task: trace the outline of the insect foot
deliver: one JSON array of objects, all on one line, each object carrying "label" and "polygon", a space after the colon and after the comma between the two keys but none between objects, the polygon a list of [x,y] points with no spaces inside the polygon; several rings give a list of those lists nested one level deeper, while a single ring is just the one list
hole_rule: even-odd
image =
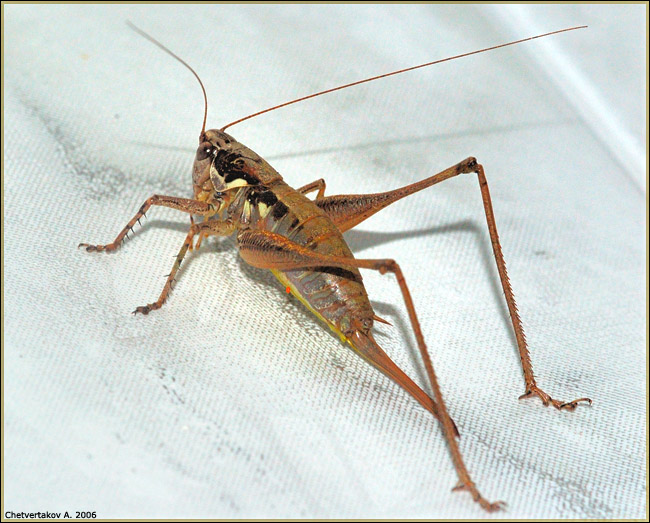
[{"label": "insect foot", "polygon": [[112,244],[104,245],[93,245],[85,243],[80,243],[77,248],[80,248],[84,247],[87,252],[98,252],[105,251],[110,252],[117,249],[117,245]]},{"label": "insect foot", "polygon": [[519,397],[519,399],[525,399],[534,396],[538,396],[543,402],[544,406],[549,406],[550,403],[559,410],[566,410],[573,411],[579,404],[583,402],[589,405],[592,405],[592,400],[588,398],[580,398],[570,402],[563,402],[552,398],[546,393],[536,386],[531,386],[524,394]]},{"label": "insect foot", "polygon": [[153,304],[149,304],[145,306],[139,306],[131,313],[134,314],[140,313],[146,315],[151,311],[154,310],[161,308],[158,304],[154,303]]},{"label": "insect foot", "polygon": [[458,491],[465,490],[470,492],[475,502],[479,503],[483,509],[489,512],[494,512],[505,509],[506,503],[502,501],[491,503],[481,496],[474,483],[471,481],[465,482],[460,481],[451,491]]}]

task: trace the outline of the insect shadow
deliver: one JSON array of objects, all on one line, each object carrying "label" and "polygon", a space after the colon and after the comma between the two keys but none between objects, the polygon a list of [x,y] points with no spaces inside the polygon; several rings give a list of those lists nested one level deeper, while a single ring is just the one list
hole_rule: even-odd
[{"label": "insect shadow", "polygon": [[[490,246],[481,226],[472,220],[463,220],[455,222],[411,231],[383,232],[353,229],[344,234],[352,251],[357,253],[369,248],[399,240],[428,237],[458,232],[472,234],[479,248],[482,264],[487,274],[494,301],[497,305],[506,331],[511,339],[512,346],[516,348],[516,340],[509,326],[509,314],[501,299],[501,291],[496,270],[493,263]],[[179,273],[179,281],[183,279],[183,274],[187,272],[188,267],[203,255],[213,255],[217,252],[222,253],[237,250],[234,242],[229,239],[208,238],[205,243],[209,247],[195,251],[187,256],[183,265],[184,270]],[[278,292],[278,282],[269,271],[252,267],[237,256],[238,268],[252,281],[266,288],[271,292]],[[400,314],[401,309],[393,304],[372,300],[373,306],[380,317],[389,318],[396,331],[405,334],[409,331]],[[427,382],[427,377],[421,365],[418,349],[409,335],[400,336],[405,343],[411,364],[422,384]],[[188,227],[187,223],[155,219],[144,222],[138,233],[143,233],[150,229],[165,229],[185,233]],[[303,307],[296,307],[294,313],[298,318],[298,323],[314,325],[319,332],[323,332],[321,322]],[[392,337],[385,329],[377,331],[378,336]],[[325,330],[338,343],[338,336],[326,328]],[[435,272],[435,267],[430,269]]]},{"label": "insect shadow", "polygon": [[[510,317],[506,306],[502,299],[502,291],[499,284],[498,275],[493,262],[491,247],[483,227],[472,220],[467,219],[455,222],[412,231],[386,232],[368,231],[353,229],[345,233],[346,240],[353,252],[359,252],[369,248],[399,240],[448,234],[453,232],[470,233],[475,237],[475,244],[479,247],[481,262],[486,273],[492,295],[497,306],[506,331],[516,354],[516,339],[513,332],[510,328]],[[419,363],[419,352],[413,344],[410,336],[404,336],[409,345],[409,353],[420,378],[426,383],[425,375]],[[398,325],[400,332],[408,332],[408,328],[403,324]],[[390,313],[386,314],[397,320],[400,316]],[[377,307],[380,316],[387,313]],[[434,266],[430,271],[435,272]],[[394,310],[394,306],[388,306]]]},{"label": "insect shadow", "polygon": [[[314,156],[324,154],[333,154],[348,151],[359,151],[381,147],[394,146],[403,146],[422,143],[433,143],[446,140],[466,138],[472,136],[484,136],[492,134],[520,132],[520,131],[548,127],[558,127],[578,123],[578,120],[565,118],[545,121],[539,121],[523,122],[509,125],[493,126],[486,128],[471,128],[449,133],[440,133],[425,135],[411,136],[386,140],[376,140],[347,145],[297,151],[282,152],[264,156],[269,161]],[[169,145],[162,145],[158,143],[130,140],[128,144],[146,148],[195,154],[196,149],[192,147]]]}]

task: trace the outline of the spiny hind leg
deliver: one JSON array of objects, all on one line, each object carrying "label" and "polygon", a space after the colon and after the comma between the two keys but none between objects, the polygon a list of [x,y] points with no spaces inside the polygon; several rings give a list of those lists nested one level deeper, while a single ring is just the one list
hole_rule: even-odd
[{"label": "spiny hind leg", "polygon": [[[312,251],[280,235],[264,230],[248,230],[238,233],[238,242],[241,256],[249,264],[257,267],[284,271],[288,270],[311,269],[318,267],[337,267],[345,269],[360,268],[376,270],[383,274],[391,272],[395,275],[401,291],[434,395],[434,399],[459,480],[457,488],[468,490],[475,501],[488,511],[495,511],[503,507],[503,502],[491,503],[483,498],[471,478],[463,461],[455,435],[454,425],[447,411],[434,369],[428,352],[409,290],[399,265],[393,259],[366,260],[335,256],[329,256]],[[364,334],[356,330],[352,335],[353,339],[358,338]],[[369,354],[369,359],[373,359],[373,354]]]},{"label": "spiny hind leg", "polygon": [[488,228],[498,271],[508,308],[520,355],[526,390],[520,399],[538,395],[546,406],[551,405],[560,410],[573,410],[581,403],[592,403],[589,398],[581,398],[568,402],[555,400],[538,387],[533,372],[531,360],[523,328],[507,272],[498,235],[488,186],[483,167],[472,156],[433,176],[419,182],[389,192],[363,195],[346,195],[328,196],[314,202],[324,210],[342,232],[350,229],[382,209],[403,198],[443,181],[461,174],[477,173]]},{"label": "spiny hind leg", "polygon": [[[276,269],[283,270],[287,263],[292,263],[290,256],[292,250],[304,248],[282,236],[264,230],[243,232],[238,236],[239,250],[240,254],[245,261],[251,265],[260,268]],[[441,420],[436,403],[399,368],[375,341],[371,334],[367,332],[360,336],[355,344],[355,348],[373,365],[401,386],[425,408]],[[457,427],[452,421],[454,435],[459,436]],[[314,252],[306,250],[307,254]],[[384,319],[378,319],[386,323]]]},{"label": "spiny hind leg", "polygon": [[176,275],[188,250],[192,245],[194,236],[198,233],[200,238],[214,235],[223,236],[228,236],[234,232],[236,227],[229,221],[208,221],[200,223],[193,223],[179,252],[170,273],[168,275],[162,291],[157,301],[143,306],[137,307],[133,312],[133,314],[139,313],[147,315],[150,311],[158,309],[164,304],[173,288],[176,279]]},{"label": "spiny hind leg", "polygon": [[354,195],[337,195],[318,198],[314,201],[316,205],[323,209],[341,232],[349,230],[391,204],[403,198],[457,175],[474,172],[475,158],[468,158],[441,172],[426,179],[395,190],[382,193]]},{"label": "spiny hind leg", "polygon": [[104,251],[108,252],[116,250],[121,244],[127,236],[129,231],[133,231],[135,224],[140,222],[141,218],[146,216],[146,213],[151,206],[164,206],[179,210],[187,213],[205,216],[214,212],[214,206],[206,202],[172,196],[154,195],[145,201],[136,214],[128,223],[117,236],[113,242],[105,245],[95,245],[84,243],[80,243],[77,247],[84,247],[89,252],[99,252]]},{"label": "spiny hind leg", "polygon": [[560,410],[573,410],[581,403],[592,404],[592,400],[584,397],[568,402],[559,401],[552,398],[537,385],[533,370],[529,351],[524,331],[507,271],[498,234],[488,185],[483,166],[475,162],[474,171],[477,175],[483,202],[484,210],[496,264],[507,304],[520,355],[526,390],[520,399],[538,395],[546,406],[551,405]]},{"label": "spiny hind leg", "polygon": [[320,178],[322,179],[317,180],[297,189],[298,192],[305,195],[315,191],[319,191],[317,193],[316,200],[323,198],[326,187],[326,183],[324,179]]}]

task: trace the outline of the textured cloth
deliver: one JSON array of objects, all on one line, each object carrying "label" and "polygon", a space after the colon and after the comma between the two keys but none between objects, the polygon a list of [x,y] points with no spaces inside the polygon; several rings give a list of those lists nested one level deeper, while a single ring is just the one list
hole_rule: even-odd
[{"label": "textured cloth", "polygon": [[[237,125],[228,131],[265,158],[295,187],[324,177],[328,194],[378,192],[423,179],[471,155],[485,166],[506,259],[541,388],[563,400],[589,395],[595,404],[570,413],[542,407],[539,400],[516,401],[525,385],[492,254],[475,175],[460,176],[391,206],[345,235],[354,253],[363,258],[393,257],[400,263],[414,299],[448,407],[461,432],[460,447],[474,480],[487,499],[507,501],[507,511],[490,517],[581,518],[643,517],[646,509],[645,201],[646,129],[646,6],[445,6],[5,5],[4,175],[4,502],[6,511],[96,511],[99,517],[439,517],[486,517],[466,493],[450,493],[457,479],[438,423],[399,387],[361,360],[281,288],[270,272],[249,268],[238,256],[233,239],[211,239],[186,258],[176,290],[162,310],[133,317],[130,311],[156,299],[190,224],[187,215],[156,207],[117,254],[90,254],[76,248],[78,242],[109,243],[151,194],[191,195],[191,166],[202,116],[202,95],[191,73],[123,25],[129,18],[192,64],[205,82],[210,102],[208,126],[217,127],[262,108],[357,79],[572,25],[589,24],[589,28],[432,67],[311,100]],[[429,391],[395,278],[363,271],[375,312],[395,326],[378,325],[376,339],[404,370]]]}]

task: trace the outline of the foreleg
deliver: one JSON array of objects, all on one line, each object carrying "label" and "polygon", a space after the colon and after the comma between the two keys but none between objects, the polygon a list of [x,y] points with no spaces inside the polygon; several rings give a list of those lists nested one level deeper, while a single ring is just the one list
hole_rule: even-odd
[{"label": "foreleg", "polygon": [[78,247],[85,247],[88,252],[113,251],[117,249],[123,241],[127,235],[146,213],[151,206],[163,206],[175,209],[194,215],[209,216],[216,212],[215,207],[211,204],[201,201],[171,196],[154,195],[145,201],[136,214],[121,231],[112,243],[104,245],[93,245],[85,243],[78,244]]}]

